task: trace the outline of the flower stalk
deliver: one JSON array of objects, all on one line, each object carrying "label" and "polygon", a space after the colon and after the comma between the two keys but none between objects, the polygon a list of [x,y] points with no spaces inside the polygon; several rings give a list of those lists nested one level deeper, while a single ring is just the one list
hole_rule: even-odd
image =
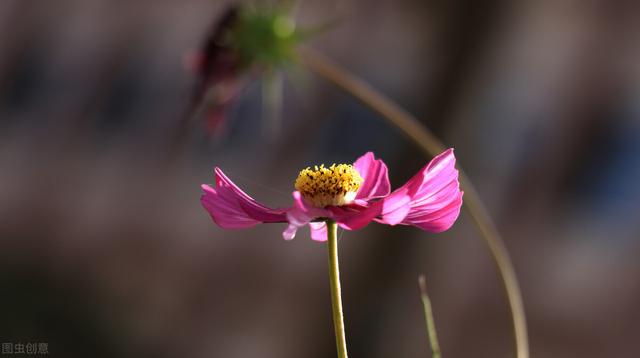
[{"label": "flower stalk", "polygon": [[[428,155],[432,156],[442,151],[445,147],[436,136],[421,124],[419,120],[396,104],[389,98],[374,89],[363,81],[323,55],[308,48],[301,48],[298,53],[300,60],[305,67],[357,99],[378,113],[414,142]],[[504,287],[512,316],[516,354],[516,358],[529,358],[529,348],[526,321],[522,297],[514,268],[504,242],[482,202],[477,192],[463,171],[459,168],[461,186],[465,192],[464,205],[490,250]]]},{"label": "flower stalk", "polygon": [[337,233],[337,225],[335,221],[331,220],[326,220],[327,228],[328,250],[329,270],[332,305],[334,329],[335,329],[336,342],[338,358],[348,358],[346,344],[345,331],[339,274],[338,252]]}]

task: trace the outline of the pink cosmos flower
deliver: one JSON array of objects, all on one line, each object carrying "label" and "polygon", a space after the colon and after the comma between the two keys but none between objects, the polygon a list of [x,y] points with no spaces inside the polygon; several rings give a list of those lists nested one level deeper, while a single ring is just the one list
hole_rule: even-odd
[{"label": "pink cosmos flower", "polygon": [[450,228],[459,215],[463,194],[460,190],[453,149],[449,149],[436,157],[402,186],[391,193],[386,164],[369,152],[362,156],[352,165],[333,165],[328,168],[321,166],[302,170],[296,181],[296,189],[293,193],[293,207],[272,209],[257,202],[231,181],[219,168],[215,168],[216,186],[202,185],[204,192],[200,201],[216,224],[223,228],[232,229],[248,228],[261,223],[289,223],[282,236],[287,240],[292,240],[299,228],[309,224],[312,240],[327,241],[326,220],[333,220],[341,227],[348,230],[360,229],[373,221],[390,225],[411,225],[430,232],[441,232]]}]

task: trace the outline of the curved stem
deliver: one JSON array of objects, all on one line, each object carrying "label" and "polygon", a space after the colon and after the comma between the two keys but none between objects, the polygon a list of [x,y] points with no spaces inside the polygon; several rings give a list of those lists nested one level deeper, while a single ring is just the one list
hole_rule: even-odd
[{"label": "curved stem", "polygon": [[[306,48],[299,51],[300,59],[306,67],[328,81],[350,94],[381,115],[415,143],[429,156],[434,156],[446,149],[436,136],[421,124],[419,120],[396,104],[392,100],[380,93],[345,69],[324,56],[310,49]],[[521,293],[513,266],[504,242],[496,228],[472,184],[462,170],[458,168],[460,172],[460,183],[465,192],[464,205],[488,246],[496,265],[503,283],[512,316],[517,358],[529,358],[529,353],[527,329],[524,308]]]},{"label": "curved stem", "polygon": [[343,314],[341,295],[341,291],[339,275],[338,250],[337,235],[337,226],[335,221],[331,220],[327,220],[328,252],[330,281],[332,305],[334,327],[335,331],[338,358],[347,358],[347,351],[345,335],[345,328]]},{"label": "curved stem", "polygon": [[420,275],[418,280],[421,296],[422,301],[425,314],[426,324],[428,336],[430,342],[432,353],[432,358],[440,358],[442,357],[436,330],[434,317],[430,299],[427,293],[426,282],[424,275]]}]

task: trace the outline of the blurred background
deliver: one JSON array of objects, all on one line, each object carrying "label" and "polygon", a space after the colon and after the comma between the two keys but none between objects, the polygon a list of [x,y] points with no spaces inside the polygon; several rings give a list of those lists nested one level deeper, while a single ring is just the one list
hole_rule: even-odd
[{"label": "blurred background", "polygon": [[[325,246],[310,240],[306,229],[292,242],[281,240],[282,225],[264,225],[241,231],[225,231],[214,225],[199,203],[200,184],[214,182],[212,167],[219,166],[248,193],[271,206],[288,206],[297,171],[314,163],[351,162],[369,149],[388,163],[392,185],[399,186],[429,160],[388,123],[344,93],[298,66],[284,72],[283,114],[276,135],[266,133],[260,78],[250,81],[227,112],[222,133],[208,137],[202,123],[194,125],[181,153],[170,154],[173,136],[189,102],[196,76],[185,67],[185,56],[200,47],[212,25],[231,3],[224,1],[1,0],[0,5],[0,342],[13,343],[47,342],[49,355],[57,357],[335,357]],[[532,357],[639,357],[640,301],[640,8],[635,1],[566,1],[304,0],[296,6],[298,24],[316,24],[338,19],[337,25],[313,38],[309,45],[330,56],[414,113],[452,148],[479,191],[505,239],[520,280],[529,326]],[[508,306],[489,252],[465,212],[450,231],[436,235],[408,227],[389,227],[373,224],[361,231],[341,233],[341,270],[349,349],[352,357],[429,357],[429,351],[417,283],[418,273],[426,274],[444,357],[514,357]]]}]

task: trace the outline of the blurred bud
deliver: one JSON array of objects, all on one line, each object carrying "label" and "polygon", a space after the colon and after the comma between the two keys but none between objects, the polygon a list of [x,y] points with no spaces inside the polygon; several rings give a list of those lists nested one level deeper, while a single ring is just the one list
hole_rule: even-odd
[{"label": "blurred bud", "polygon": [[186,59],[186,66],[196,73],[196,81],[188,114],[189,117],[205,117],[209,134],[219,133],[223,126],[227,109],[236,99],[248,79],[254,78],[267,71],[271,71],[292,62],[295,55],[295,48],[302,38],[286,6],[276,6],[262,7],[236,4],[227,9],[211,28],[202,47]]},{"label": "blurred bud", "polygon": [[230,34],[238,20],[238,8],[234,6],[227,9],[221,18],[210,29],[201,48],[188,56],[186,60],[186,66],[196,74],[196,80],[188,113],[188,117],[205,115],[209,133],[214,133],[219,130],[224,118],[224,112],[235,96],[230,89],[238,87],[239,61],[238,54],[229,44]]}]

